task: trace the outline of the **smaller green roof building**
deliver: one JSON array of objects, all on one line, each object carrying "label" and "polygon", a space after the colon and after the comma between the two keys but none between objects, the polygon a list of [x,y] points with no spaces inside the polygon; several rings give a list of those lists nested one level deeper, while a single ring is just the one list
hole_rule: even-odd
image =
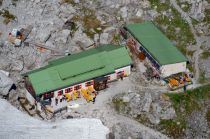
[{"label": "smaller green roof building", "polygon": [[149,21],[145,21],[147,22],[141,23],[129,24],[125,26],[125,29],[142,45],[161,66],[164,65],[178,63],[187,61],[186,57],[177,49],[163,33],[151,22]]},{"label": "smaller green roof building", "polygon": [[50,61],[48,65],[39,69],[24,74],[24,76],[27,76],[32,85],[36,95],[40,95],[44,93],[57,90],[89,80],[102,76],[104,76],[115,72],[115,68],[116,69],[127,66],[132,64],[132,61],[125,47],[121,46],[109,45],[102,45],[102,46],[92,49],[86,51],[61,58],[56,60]]}]

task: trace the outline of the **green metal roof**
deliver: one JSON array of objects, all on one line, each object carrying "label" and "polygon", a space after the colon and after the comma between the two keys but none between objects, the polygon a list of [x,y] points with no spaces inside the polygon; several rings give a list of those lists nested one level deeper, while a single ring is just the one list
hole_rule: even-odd
[{"label": "green metal roof", "polygon": [[104,75],[111,73],[112,73],[118,68],[132,64],[132,61],[125,47],[121,46],[109,45],[105,45],[92,49],[76,54],[75,54],[61,58],[56,60],[50,61],[48,65],[45,67],[24,74],[28,76],[36,93],[36,95],[39,95],[46,92],[51,91],[65,87],[71,85],[78,83]]},{"label": "green metal roof", "polygon": [[140,23],[130,24],[126,25],[125,28],[142,44],[156,60],[160,65],[164,65],[178,63],[187,61],[186,57],[174,46],[173,45],[167,37],[156,27],[153,23],[149,21],[145,21],[144,23]]}]

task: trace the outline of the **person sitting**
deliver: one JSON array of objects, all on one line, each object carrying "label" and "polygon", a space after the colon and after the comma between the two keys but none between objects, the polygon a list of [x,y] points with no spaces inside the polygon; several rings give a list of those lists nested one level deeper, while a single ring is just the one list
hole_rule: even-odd
[{"label": "person sitting", "polygon": [[55,103],[57,107],[58,104],[58,98],[55,98]]}]

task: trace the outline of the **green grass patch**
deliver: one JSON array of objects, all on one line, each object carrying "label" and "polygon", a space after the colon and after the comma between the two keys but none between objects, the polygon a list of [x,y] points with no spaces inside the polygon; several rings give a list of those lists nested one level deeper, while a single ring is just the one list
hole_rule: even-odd
[{"label": "green grass patch", "polygon": [[98,30],[98,28],[101,28],[101,24],[100,20],[98,20],[96,16],[94,14],[92,15],[85,15],[82,20],[83,22],[84,31],[87,35],[88,36],[93,39],[94,38],[94,34],[102,32],[102,30]]},{"label": "green grass patch", "polygon": [[[194,36],[190,29],[190,27],[186,21],[182,19],[181,15],[176,9],[171,6],[169,1],[168,1],[162,5],[162,3],[160,3],[160,0],[150,0],[152,6],[154,9],[156,5],[157,6],[156,10],[160,13],[162,13],[165,11],[169,12],[169,8],[170,10],[171,16],[169,17],[162,15],[159,16],[154,19],[155,24],[160,28],[162,32],[166,34],[166,35],[171,41],[175,41],[176,43],[177,48],[184,54],[188,53],[187,52],[186,47],[187,46],[190,44],[195,44],[196,42],[194,38]],[[179,31],[176,31],[176,29],[179,29]]]},{"label": "green grass patch", "polygon": [[113,102],[115,110],[121,113],[124,113],[126,110],[127,105],[128,107],[128,103],[124,102],[123,101],[121,98],[113,98],[112,102]]},{"label": "green grass patch", "polygon": [[6,9],[2,9],[1,11],[0,9],[0,14],[3,18],[4,16],[4,21],[2,21],[6,24],[7,24],[13,20],[14,20],[17,18]]},{"label": "green grass patch", "polygon": [[13,6],[16,6],[18,1],[19,0],[13,0],[11,1]]},{"label": "green grass patch", "polygon": [[205,75],[205,71],[204,70],[200,70],[199,80],[198,78],[199,83],[203,84],[204,83],[208,80],[207,79]]},{"label": "green grass patch", "polygon": [[114,35],[113,33],[112,42],[113,44],[118,45],[119,45],[120,41],[120,34],[116,33]]},{"label": "green grass patch", "polygon": [[205,12],[205,17],[203,21],[207,23],[210,23],[210,9],[205,9],[204,14]]},{"label": "green grass patch", "polygon": [[200,23],[198,22],[200,21],[195,20],[197,19],[191,18],[192,23],[194,26]]},{"label": "green grass patch", "polygon": [[74,35],[74,34],[78,29],[79,28],[75,22],[72,22],[71,30],[70,35],[72,38]]},{"label": "green grass patch", "polygon": [[62,0],[61,3],[67,3],[73,5],[71,6],[75,6],[77,4],[73,1],[75,0]]},{"label": "green grass patch", "polygon": [[3,3],[3,0],[0,0],[0,7]]},{"label": "green grass patch", "polygon": [[140,123],[144,124],[145,125],[150,124],[150,121],[148,117],[144,114],[138,114],[140,115],[136,115],[138,116],[134,119]]},{"label": "green grass patch", "polygon": [[206,118],[207,120],[209,128],[210,126],[210,110],[208,110],[206,114]]},{"label": "green grass patch", "polygon": [[171,137],[175,138],[179,138],[185,135],[186,123],[184,120],[178,121],[174,120],[170,119],[172,120],[161,120],[159,126],[160,130],[164,130],[164,134],[165,133]]},{"label": "green grass patch", "polygon": [[188,56],[192,57],[195,51],[192,51],[188,50],[187,53]]},{"label": "green grass patch", "polygon": [[200,109],[200,106],[201,108],[200,102],[205,99],[210,99],[210,84],[206,85],[195,89],[193,90],[189,90],[188,89],[187,94],[183,93],[166,93],[167,97],[168,95],[169,97],[172,102],[174,109],[175,107],[176,114],[180,117],[184,116],[184,117],[191,114],[193,110]]},{"label": "green grass patch", "polygon": [[[95,11],[86,7],[82,7],[81,9],[81,13],[83,14],[79,15],[75,15],[71,20],[75,22],[81,22],[83,26],[84,30],[82,31],[87,34],[86,35],[92,39],[93,39],[95,34],[98,33],[104,32],[103,31],[104,28],[101,25],[101,21],[98,19],[97,18],[95,14]],[[99,29],[100,27],[100,31]],[[82,15],[84,16],[81,16]]]},{"label": "green grass patch", "polygon": [[191,71],[189,72],[193,72],[194,73],[195,72],[192,64],[187,64],[187,68]]},{"label": "green grass patch", "polygon": [[170,6],[170,1],[166,1],[163,3],[160,2],[160,0],[149,0],[152,7],[153,8],[157,10],[159,12],[168,10],[170,8],[169,4]]},{"label": "green grass patch", "polygon": [[210,57],[210,51],[204,51],[201,56],[202,59],[208,59],[206,58]]},{"label": "green grass patch", "polygon": [[[190,4],[187,2],[183,2],[179,0],[177,0],[177,4],[181,7],[184,12],[189,12],[192,6],[192,4]],[[181,6],[184,5],[184,7]]]},{"label": "green grass patch", "polygon": [[189,95],[185,95],[187,94],[179,93],[181,94],[168,94],[168,95],[173,103],[173,105],[177,113],[183,114],[187,114],[187,115],[191,114],[192,111],[196,109],[199,109],[199,106],[196,100],[192,99],[194,98]]},{"label": "green grass patch", "polygon": [[187,94],[181,93],[168,93],[164,94],[167,95],[169,97],[176,112],[177,117],[175,119],[167,120],[161,120],[159,125],[158,128],[158,129],[163,131],[165,133],[171,137],[176,138],[180,138],[184,137],[185,133],[185,129],[187,128],[186,123],[186,119],[192,112],[196,110],[200,110],[201,107],[205,107],[201,102],[204,100],[210,99],[210,84],[206,85],[195,89],[193,90],[189,90],[188,89]]}]

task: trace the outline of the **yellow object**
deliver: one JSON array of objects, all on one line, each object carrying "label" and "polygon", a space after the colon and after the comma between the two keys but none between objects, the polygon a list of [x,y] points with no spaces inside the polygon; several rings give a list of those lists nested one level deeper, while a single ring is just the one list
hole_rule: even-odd
[{"label": "yellow object", "polygon": [[79,95],[78,92],[74,91],[73,94],[73,98],[75,101],[78,97],[79,99]]},{"label": "yellow object", "polygon": [[66,93],[65,96],[67,100],[67,102],[71,101],[72,99],[72,97],[70,93]]},{"label": "yellow object", "polygon": [[84,89],[80,90],[82,91],[82,94],[84,98],[88,101],[88,96],[89,98],[88,92]]},{"label": "yellow object", "polygon": [[48,112],[53,113],[54,111],[52,107],[53,106],[46,105],[45,107]]},{"label": "yellow object", "polygon": [[188,82],[191,82],[190,78],[186,78],[187,83]]},{"label": "yellow object", "polygon": [[175,86],[179,86],[179,82],[175,79],[169,79],[169,82],[172,87]]},{"label": "yellow object", "polygon": [[84,89],[81,90],[82,92],[83,97],[86,99],[87,103],[88,102],[93,100],[93,97],[87,92],[88,91]]},{"label": "yellow object", "polygon": [[182,80],[180,80],[180,84],[184,84],[184,81]]},{"label": "yellow object", "polygon": [[88,89],[91,93],[95,91],[96,90],[92,87],[94,86],[89,86]]}]

